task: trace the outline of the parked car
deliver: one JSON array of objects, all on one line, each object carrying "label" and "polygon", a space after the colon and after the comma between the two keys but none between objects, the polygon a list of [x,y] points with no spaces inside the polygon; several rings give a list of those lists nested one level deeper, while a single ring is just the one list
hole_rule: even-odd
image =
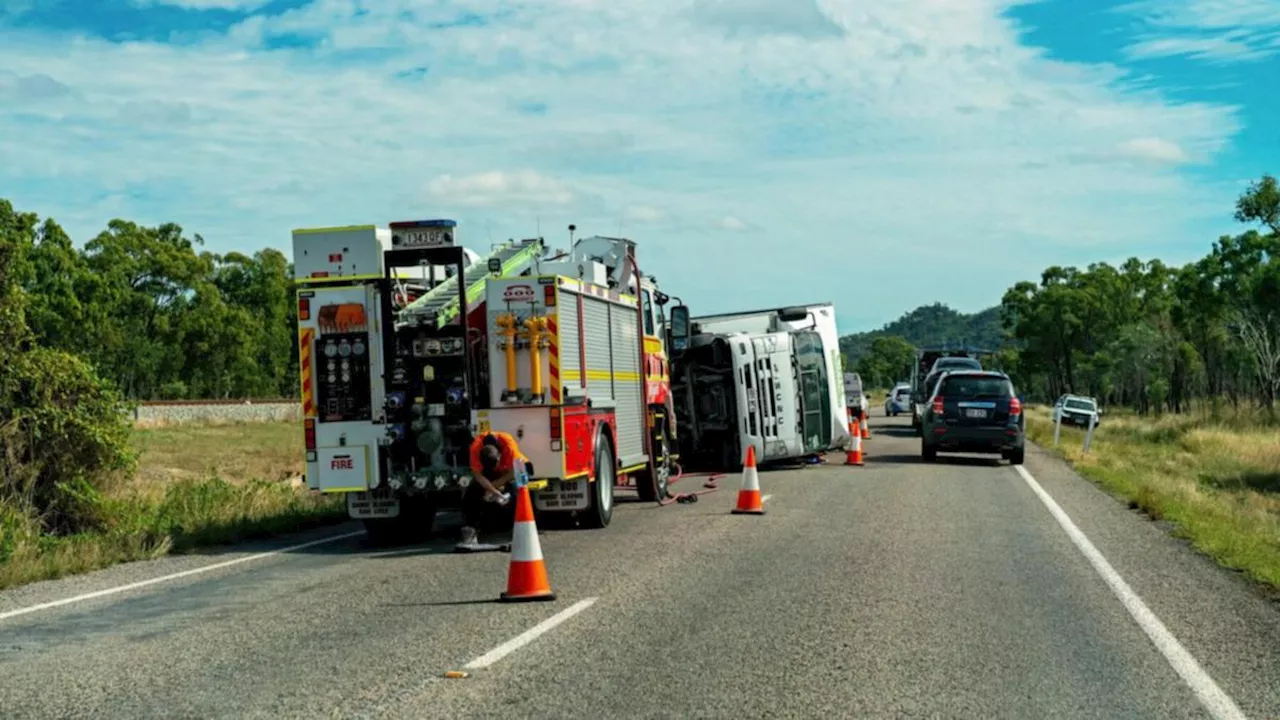
[{"label": "parked car", "polygon": [[1100,423],[1102,411],[1097,402],[1096,398],[1071,394],[1062,395],[1056,402],[1051,417],[1056,423],[1060,419],[1062,423],[1088,427],[1092,416],[1095,426]]},{"label": "parked car", "polygon": [[898,414],[910,411],[911,398],[911,387],[909,383],[899,383],[886,395],[885,408],[885,415],[896,417]]},{"label": "parked car", "polygon": [[950,452],[997,453],[1014,465],[1022,464],[1025,456],[1025,420],[1020,402],[1009,376],[999,371],[957,370],[942,374],[929,399],[922,420],[921,455],[926,462],[934,461],[939,451]]}]

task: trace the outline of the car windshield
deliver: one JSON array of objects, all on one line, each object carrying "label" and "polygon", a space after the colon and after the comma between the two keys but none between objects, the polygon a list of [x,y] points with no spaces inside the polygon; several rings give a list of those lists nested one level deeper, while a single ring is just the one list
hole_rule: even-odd
[{"label": "car windshield", "polygon": [[1081,399],[1073,399],[1075,398],[1066,400],[1065,407],[1069,409],[1079,410],[1091,412],[1095,410],[1095,406],[1092,401]]},{"label": "car windshield", "polygon": [[941,395],[946,396],[973,397],[1008,397],[1012,395],[1010,382],[1005,378],[989,376],[956,375],[946,378]]}]

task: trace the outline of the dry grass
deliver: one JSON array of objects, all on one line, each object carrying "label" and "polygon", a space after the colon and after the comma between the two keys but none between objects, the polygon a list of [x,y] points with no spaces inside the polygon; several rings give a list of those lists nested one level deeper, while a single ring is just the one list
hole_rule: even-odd
[{"label": "dry grass", "polygon": [[1124,413],[1107,413],[1097,430],[1089,454],[1082,453],[1084,431],[1063,426],[1059,448],[1052,446],[1053,427],[1046,408],[1028,410],[1028,436],[1042,446],[1060,453],[1083,474],[1154,518],[1169,522],[1175,533],[1221,563],[1280,590],[1280,430],[1271,425],[1268,418],[1249,412],[1229,413],[1198,410],[1187,415],[1146,418]]},{"label": "dry grass", "polygon": [[302,434],[297,422],[165,426],[135,430],[133,441],[140,454],[138,471],[133,477],[116,479],[101,486],[106,522],[98,531],[70,537],[39,536],[30,520],[0,506],[0,530],[9,535],[7,557],[0,552],[0,588],[102,568],[112,564],[279,533],[330,522],[346,516],[340,500],[311,493],[302,484]]},{"label": "dry grass", "polygon": [[147,484],[167,484],[175,480],[215,476],[232,483],[255,479],[285,481],[303,474],[303,437],[300,423],[217,423],[204,425],[183,424],[151,427],[134,431],[134,444],[141,454],[136,481]]}]

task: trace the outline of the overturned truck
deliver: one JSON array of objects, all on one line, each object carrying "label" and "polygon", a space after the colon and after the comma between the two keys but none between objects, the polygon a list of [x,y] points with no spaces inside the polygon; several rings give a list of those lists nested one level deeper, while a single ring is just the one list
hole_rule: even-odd
[{"label": "overturned truck", "polygon": [[681,466],[686,470],[735,470],[741,467],[746,448],[752,445],[761,464],[805,458],[844,446],[849,439],[848,420],[839,368],[838,339],[833,304],[822,304],[699,317],[693,319],[687,341],[672,346],[671,387],[680,440]]}]

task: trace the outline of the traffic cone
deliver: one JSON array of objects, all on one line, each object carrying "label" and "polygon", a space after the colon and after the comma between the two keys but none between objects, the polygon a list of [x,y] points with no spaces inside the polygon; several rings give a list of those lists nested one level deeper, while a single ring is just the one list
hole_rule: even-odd
[{"label": "traffic cone", "polygon": [[851,448],[846,454],[845,466],[859,466],[863,465],[862,448],[862,436],[860,432],[858,420],[855,419],[850,422],[849,431],[851,438]]},{"label": "traffic cone", "polygon": [[748,445],[744,464],[742,485],[738,495],[736,507],[730,512],[734,514],[752,514],[761,515],[765,512],[759,485],[754,446]]},{"label": "traffic cone", "polygon": [[865,440],[870,438],[869,427],[869,413],[863,415],[860,421],[861,435],[861,439]]},{"label": "traffic cone", "polygon": [[537,532],[529,490],[525,484],[517,488],[517,504],[513,529],[507,589],[500,597],[500,601],[509,602],[534,601],[553,601],[556,597],[550,586]]}]

